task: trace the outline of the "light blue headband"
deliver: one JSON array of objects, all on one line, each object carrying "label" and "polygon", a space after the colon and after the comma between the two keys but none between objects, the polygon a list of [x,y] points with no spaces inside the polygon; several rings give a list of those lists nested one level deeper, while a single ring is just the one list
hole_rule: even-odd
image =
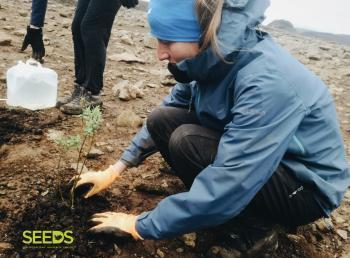
[{"label": "light blue headband", "polygon": [[197,17],[195,13],[195,0],[150,0],[149,7],[148,16],[148,20],[151,30],[151,34],[155,37],[162,40],[180,42],[198,42],[200,38],[200,28]]}]

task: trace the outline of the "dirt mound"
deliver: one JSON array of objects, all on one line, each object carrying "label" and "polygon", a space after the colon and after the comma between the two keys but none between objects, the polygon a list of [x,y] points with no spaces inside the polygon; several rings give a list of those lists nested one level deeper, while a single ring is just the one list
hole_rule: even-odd
[{"label": "dirt mound", "polygon": [[[112,239],[104,238],[97,238],[85,233],[89,227],[88,219],[95,213],[113,209],[109,200],[111,195],[94,197],[88,200],[79,199],[75,200],[74,210],[70,208],[70,203],[69,196],[64,194],[65,201],[62,201],[59,192],[57,191],[45,196],[39,196],[30,198],[24,214],[18,218],[16,223],[13,228],[14,233],[10,235],[11,243],[21,256],[32,257],[38,257],[38,248],[41,248],[40,253],[45,256],[50,256],[55,254],[59,257],[70,257],[76,255],[83,257],[107,257],[114,254],[114,243]],[[74,242],[70,245],[61,245],[57,246],[53,245],[39,245],[34,249],[22,243],[23,239],[22,235],[17,233],[26,231],[26,230],[35,228],[38,231],[48,231],[52,230],[64,232],[70,230],[74,235]],[[64,193],[70,192],[68,189],[63,189]],[[10,250],[8,256],[14,253]]]},{"label": "dirt mound", "polygon": [[9,110],[5,108],[0,108],[0,146],[4,144],[14,144],[23,141],[23,134],[28,134],[28,137],[40,138],[43,133],[43,129],[46,128],[53,127],[61,118],[58,112],[54,109],[52,113],[37,111],[38,112],[33,112],[26,110]]}]

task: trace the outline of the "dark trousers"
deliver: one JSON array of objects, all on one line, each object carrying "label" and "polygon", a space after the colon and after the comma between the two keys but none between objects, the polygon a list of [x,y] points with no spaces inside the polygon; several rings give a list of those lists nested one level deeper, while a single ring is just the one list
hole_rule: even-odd
[{"label": "dark trousers", "polygon": [[[160,107],[152,112],[149,116],[147,122],[147,128],[158,149],[164,158],[188,188],[190,188],[196,176],[205,168],[214,161],[222,132],[215,131],[200,125],[195,113],[184,109],[172,107]],[[307,224],[323,216],[323,212],[315,198],[316,190],[311,186],[299,181],[297,178],[284,167],[280,165],[268,181],[256,195],[250,203],[242,213],[242,216],[252,216],[264,219],[289,227],[294,227],[300,225]]]},{"label": "dark trousers", "polygon": [[84,87],[94,95],[99,94],[103,86],[103,76],[106,59],[106,51],[108,44],[114,19],[121,5],[119,0],[78,0],[77,6],[72,24],[72,31],[74,48],[75,62],[75,71],[76,83]]}]

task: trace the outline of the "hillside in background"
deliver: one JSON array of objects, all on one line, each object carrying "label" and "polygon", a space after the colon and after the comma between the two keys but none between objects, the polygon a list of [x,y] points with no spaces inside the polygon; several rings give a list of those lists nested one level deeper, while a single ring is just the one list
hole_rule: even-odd
[{"label": "hillside in background", "polygon": [[321,39],[333,42],[350,45],[350,35],[339,34],[335,34],[331,33],[321,32],[299,28],[294,27],[292,23],[289,21],[281,19],[282,20],[276,20],[268,24],[267,27],[282,30],[293,33],[297,33],[308,37],[312,37]]}]

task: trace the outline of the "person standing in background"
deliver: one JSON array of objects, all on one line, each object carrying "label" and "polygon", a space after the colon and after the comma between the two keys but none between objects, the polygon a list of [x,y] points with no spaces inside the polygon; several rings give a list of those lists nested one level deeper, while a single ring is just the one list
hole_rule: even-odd
[{"label": "person standing in background", "polygon": [[[135,7],[138,3],[138,0],[78,0],[72,24],[72,31],[74,50],[75,82],[71,94],[59,100],[56,105],[64,114],[75,115],[81,114],[83,109],[88,106],[102,106],[102,101],[100,97],[100,93],[103,87],[103,76],[106,60],[106,52],[114,20],[117,13],[121,5],[127,8]],[[47,0],[32,0],[32,10],[30,24],[27,28],[27,33],[25,36],[21,50],[24,51],[30,44],[32,47],[32,57],[40,61],[45,55],[45,49],[43,41],[43,29],[47,4]],[[83,97],[84,101],[80,101]]]}]

